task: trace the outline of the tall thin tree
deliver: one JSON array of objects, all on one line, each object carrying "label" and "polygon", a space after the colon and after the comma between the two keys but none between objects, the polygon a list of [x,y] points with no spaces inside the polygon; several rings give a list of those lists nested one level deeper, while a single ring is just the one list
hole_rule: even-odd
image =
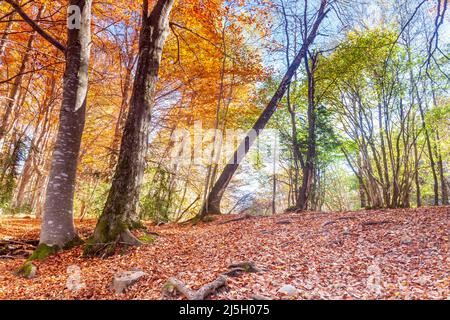
[{"label": "tall thin tree", "polygon": [[319,8],[317,12],[315,20],[309,33],[305,39],[299,51],[289,67],[274,95],[252,128],[241,143],[235,152],[232,158],[228,163],[212,189],[205,204],[200,213],[200,218],[210,214],[220,214],[220,204],[225,191],[241,162],[260,133],[265,127],[275,111],[279,103],[285,94],[292,79],[296,71],[302,62],[310,46],[314,41],[317,35],[320,26],[330,9],[328,8],[329,0],[322,0]]}]

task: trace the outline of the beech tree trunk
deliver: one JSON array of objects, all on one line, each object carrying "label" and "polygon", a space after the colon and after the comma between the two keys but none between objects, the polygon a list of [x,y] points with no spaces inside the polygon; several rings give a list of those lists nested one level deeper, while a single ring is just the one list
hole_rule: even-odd
[{"label": "beech tree trunk", "polygon": [[80,7],[81,14],[81,29],[68,29],[68,40],[65,52],[66,58],[66,68],[63,81],[63,99],[60,113],[59,128],[54,148],[46,194],[40,239],[40,243],[52,247],[63,248],[73,241],[78,239],[73,222],[73,201],[76,178],[77,163],[85,121],[85,115],[91,35],[90,29],[91,21],[91,10],[92,0],[71,0],[68,4]]},{"label": "beech tree trunk", "polygon": [[139,47],[139,57],[129,110],[122,139],[118,162],[109,195],[102,214],[98,222],[89,246],[85,250],[85,255],[96,255],[105,256],[113,254],[117,243],[121,242],[131,245],[138,245],[139,241],[129,232],[139,224],[139,216],[137,208],[139,201],[139,197],[145,166],[145,157],[147,150],[151,112],[162,54],[165,41],[168,35],[170,13],[173,5],[174,0],[159,0],[149,15],[148,0],[143,2],[143,13]]},{"label": "beech tree trunk", "polygon": [[225,167],[222,173],[213,187],[209,195],[206,203],[203,207],[200,213],[200,218],[210,214],[221,214],[220,205],[223,195],[233,176],[253,143],[269,121],[287,90],[296,71],[302,62],[310,45],[314,42],[320,25],[328,12],[327,6],[329,0],[322,0],[318,10],[316,19],[307,38],[305,40],[300,50],[289,67],[278,88],[271,100],[257,121],[241,143],[231,159]]}]

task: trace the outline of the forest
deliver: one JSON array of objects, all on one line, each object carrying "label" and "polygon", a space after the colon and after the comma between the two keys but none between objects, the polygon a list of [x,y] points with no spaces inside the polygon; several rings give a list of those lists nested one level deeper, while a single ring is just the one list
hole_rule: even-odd
[{"label": "forest", "polygon": [[447,0],[0,0],[0,299],[184,299],[188,300],[419,299],[450,299],[450,17]]}]

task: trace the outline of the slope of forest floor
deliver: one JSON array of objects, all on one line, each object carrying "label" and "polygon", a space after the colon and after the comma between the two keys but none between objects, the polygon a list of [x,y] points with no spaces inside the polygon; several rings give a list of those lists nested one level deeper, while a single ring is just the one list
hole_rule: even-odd
[{"label": "slope of forest floor", "polygon": [[[388,210],[330,213],[285,214],[267,217],[254,217],[232,222],[237,216],[223,216],[210,223],[182,226],[178,225],[148,226],[149,231],[159,234],[155,242],[106,259],[86,259],[81,257],[82,249],[77,248],[56,255],[43,262],[36,262],[38,272],[35,278],[29,280],[16,277],[13,272],[25,259],[0,259],[0,299],[161,299],[163,288],[168,279],[175,276],[191,288],[195,289],[213,280],[226,271],[232,262],[253,261],[262,271],[258,273],[245,273],[237,277],[229,278],[227,287],[212,295],[210,299],[249,299],[256,294],[275,299],[288,298],[277,292],[283,285],[293,285],[299,292],[288,299],[363,299],[368,298],[391,299],[450,299],[450,253],[449,249],[450,207],[401,210]],[[39,222],[31,219],[2,219],[0,223],[0,238],[20,241],[38,239]],[[119,295],[113,293],[110,287],[114,274],[135,268],[143,269],[148,275],[131,287],[125,294]],[[72,266],[79,266],[81,289],[74,291],[67,288],[68,281],[77,275]],[[87,237],[95,225],[95,220],[77,224],[80,234]]]}]

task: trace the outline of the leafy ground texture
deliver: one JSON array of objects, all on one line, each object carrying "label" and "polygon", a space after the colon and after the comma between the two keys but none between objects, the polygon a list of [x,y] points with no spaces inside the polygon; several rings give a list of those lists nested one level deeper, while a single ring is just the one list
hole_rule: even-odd
[{"label": "leafy ground texture", "polygon": [[[176,277],[194,290],[213,280],[226,271],[232,262],[253,261],[262,271],[258,273],[246,273],[228,279],[227,287],[213,294],[209,299],[250,299],[255,295],[276,299],[450,299],[450,257],[449,244],[450,222],[450,207],[415,209],[328,213],[285,214],[267,217],[255,217],[229,222],[239,216],[222,216],[209,223],[182,226],[178,225],[148,226],[148,231],[159,234],[153,243],[126,251],[106,259],[86,259],[82,257],[82,248],[76,248],[56,255],[43,262],[36,262],[37,276],[32,279],[20,279],[13,273],[26,259],[15,256],[0,256],[0,299],[161,299],[164,285],[170,277]],[[40,221],[29,219],[2,219],[0,223],[0,239],[5,240],[21,241],[38,239]],[[139,268],[148,275],[132,286],[123,294],[115,294],[111,289],[112,278],[117,272]],[[81,236],[88,236],[95,225],[95,221],[76,222]],[[292,285],[297,291],[288,296],[278,291],[285,285]]]}]

